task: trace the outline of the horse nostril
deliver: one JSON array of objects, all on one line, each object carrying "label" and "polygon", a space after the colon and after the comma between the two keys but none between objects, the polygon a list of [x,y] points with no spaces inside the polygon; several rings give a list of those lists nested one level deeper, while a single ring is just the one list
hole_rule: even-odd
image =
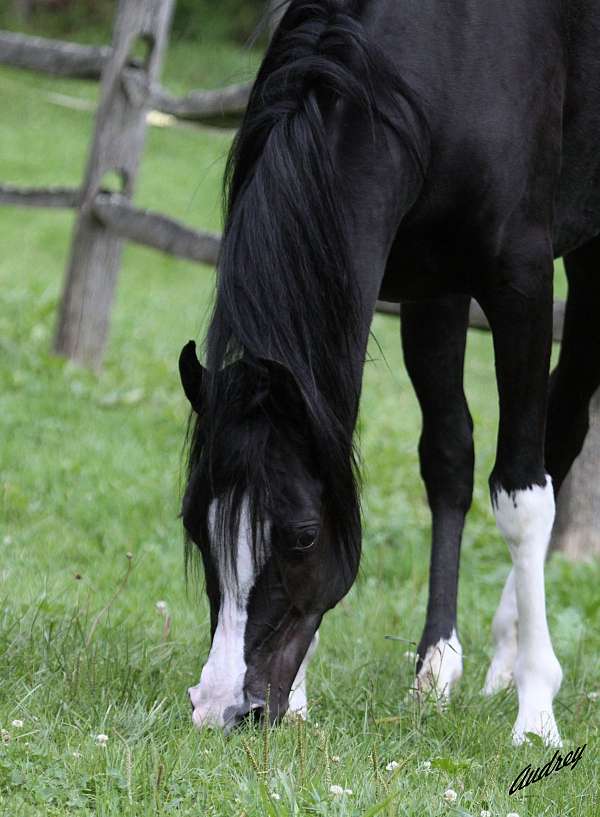
[{"label": "horse nostril", "polygon": [[225,735],[229,734],[234,730],[244,725],[248,716],[248,712],[242,709],[230,712],[227,712],[224,719],[224,727],[223,727]]},{"label": "horse nostril", "polygon": [[261,720],[264,712],[264,702],[246,702],[238,707],[232,707],[224,712],[224,730],[227,735],[233,730],[248,724],[257,723]]}]

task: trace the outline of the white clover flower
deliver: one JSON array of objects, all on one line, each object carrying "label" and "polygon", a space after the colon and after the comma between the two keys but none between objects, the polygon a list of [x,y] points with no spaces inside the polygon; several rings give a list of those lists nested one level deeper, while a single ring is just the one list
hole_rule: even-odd
[{"label": "white clover flower", "polygon": [[104,734],[101,733],[96,736],[95,740],[97,745],[104,747],[107,745],[109,739],[108,735]]},{"label": "white clover flower", "polygon": [[18,728],[18,729],[22,728],[24,724],[22,720],[20,719],[14,719],[11,724],[14,728]]},{"label": "white clover flower", "polygon": [[386,765],[386,771],[391,772],[398,768],[400,764],[397,761],[393,760]]},{"label": "white clover flower", "polygon": [[520,817],[520,815],[519,814],[515,812],[512,812],[507,814],[507,817]]},{"label": "white clover flower", "polygon": [[273,800],[278,801],[282,798],[281,797],[277,792],[271,791],[270,794],[270,796]]},{"label": "white clover flower", "polygon": [[166,613],[168,608],[167,603],[163,600],[158,600],[155,605],[155,609],[162,615]]},{"label": "white clover flower", "polygon": [[422,762],[421,762],[417,768],[418,771],[427,772],[431,771],[431,761],[427,760]]},{"label": "white clover flower", "polygon": [[333,784],[335,785],[331,785],[329,790],[331,794],[335,796],[348,795],[353,795],[353,789],[345,788],[339,785]]},{"label": "white clover flower", "polygon": [[334,763],[339,763],[341,759],[339,755],[334,755],[329,759]]},{"label": "white clover flower", "polygon": [[445,791],[443,796],[446,801],[450,803],[455,803],[458,798],[458,794],[454,790],[449,788]]},{"label": "white clover flower", "polygon": [[595,701],[599,699],[600,697],[600,692],[596,691],[592,691],[587,694],[587,698],[591,701]]},{"label": "white clover flower", "polygon": [[82,756],[80,752],[78,751],[73,751],[72,754],[73,757],[77,759],[81,758]]},{"label": "white clover flower", "polygon": [[491,812],[488,810],[481,810],[480,815],[480,817],[491,817]]}]

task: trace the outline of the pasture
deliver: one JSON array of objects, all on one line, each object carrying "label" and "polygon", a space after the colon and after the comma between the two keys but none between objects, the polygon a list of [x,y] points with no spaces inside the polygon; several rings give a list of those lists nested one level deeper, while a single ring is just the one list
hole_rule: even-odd
[{"label": "pasture", "polygon": [[[106,366],[97,377],[48,355],[72,225],[70,213],[5,209],[0,214],[0,410],[2,429],[0,468],[0,657],[0,807],[6,815],[270,815],[481,815],[597,815],[600,805],[597,738],[600,721],[600,565],[573,565],[556,555],[547,568],[548,611],[554,645],[566,675],[555,707],[566,750],[588,744],[580,763],[509,797],[508,786],[526,765],[543,766],[553,753],[535,744],[513,750],[509,737],[517,706],[513,692],[488,701],[479,695],[491,651],[490,624],[509,565],[508,551],[494,527],[486,483],[495,452],[496,398],[490,338],[473,332],[469,340],[466,387],[476,427],[476,495],[464,538],[459,609],[466,673],[447,711],[406,699],[414,675],[410,656],[424,621],[429,555],[429,514],[416,460],[420,413],[402,363],[396,319],[377,316],[366,370],[360,425],[364,472],[364,550],[360,578],[349,595],[323,622],[320,646],[309,671],[310,721],[304,726],[292,722],[270,732],[257,727],[228,736],[193,731],[185,688],[196,681],[208,647],[208,609],[200,590],[184,587],[179,501],[187,410],[177,375],[177,356],[189,337],[199,337],[212,293],[213,271],[130,246],[126,249]],[[89,109],[97,87],[1,69],[0,179],[19,184],[76,184],[80,178],[93,120]],[[219,186],[230,135],[181,127],[151,128],[135,201],[201,227],[220,228]],[[165,80],[174,91],[247,78],[257,58],[216,42],[199,47],[175,43],[169,52]],[[457,793],[453,803],[443,797],[449,788]],[[332,785],[352,793],[331,794]]]}]

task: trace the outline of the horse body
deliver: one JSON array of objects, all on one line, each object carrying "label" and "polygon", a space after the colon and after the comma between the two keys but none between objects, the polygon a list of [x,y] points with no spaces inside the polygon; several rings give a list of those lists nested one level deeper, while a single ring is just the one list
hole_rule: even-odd
[{"label": "horse body", "polygon": [[[543,208],[556,207],[551,217],[553,257],[562,256],[600,233],[600,72],[597,46],[600,22],[600,4],[571,4],[483,3],[466,1],[447,7],[432,2],[402,4],[402,13],[394,2],[374,4],[367,20],[374,42],[382,43],[400,74],[408,80],[423,105],[431,135],[430,162],[417,201],[400,223],[381,290],[381,299],[395,301],[428,298],[459,292],[474,294],[490,268],[489,257],[497,254],[526,196],[530,199],[526,204],[538,219]],[[559,13],[564,6],[572,20]]]},{"label": "horse body", "polygon": [[[554,515],[554,496],[586,436],[589,398],[600,382],[600,362],[581,362],[581,348],[600,341],[595,319],[600,305],[600,62],[592,43],[600,28],[600,3],[461,2],[448,7],[432,2],[295,0],[279,26],[261,69],[232,157],[227,216],[216,303],[207,341],[207,372],[188,345],[181,358],[183,384],[197,414],[184,509],[185,528],[202,551],[211,606],[213,643],[199,686],[191,691],[196,722],[232,726],[268,701],[272,719],[280,718],[294,699],[305,709],[304,675],[308,653],[324,613],[347,592],[356,574],[360,549],[360,523],[352,442],[370,322],[377,297],[402,302],[402,337],[407,367],[422,407],[421,466],[433,517],[430,592],[426,624],[419,648],[417,687],[447,695],[463,670],[456,612],[460,539],[473,488],[472,424],[461,382],[470,299],[475,296],[488,316],[493,333],[500,405],[497,459],[489,482],[496,520],[510,547],[513,564],[493,626],[497,649],[484,688],[489,694],[515,680],[519,696],[515,743],[532,730],[554,745],[560,741],[551,706],[562,677],[546,624],[543,565]],[[563,347],[546,406],[551,341],[553,257],[563,254],[570,283]]]}]

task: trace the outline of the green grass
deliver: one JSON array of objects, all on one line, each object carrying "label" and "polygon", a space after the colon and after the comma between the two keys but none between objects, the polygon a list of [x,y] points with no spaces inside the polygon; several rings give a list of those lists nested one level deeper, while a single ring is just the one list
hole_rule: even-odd
[{"label": "green grass", "polygon": [[[599,565],[573,565],[556,556],[548,566],[548,603],[555,646],[566,675],[555,709],[567,748],[589,744],[580,764],[509,798],[508,785],[526,764],[541,765],[551,754],[534,745],[514,750],[509,740],[516,709],[514,692],[488,702],[479,695],[491,650],[490,623],[509,564],[507,550],[496,531],[488,508],[487,478],[495,453],[496,398],[489,336],[470,334],[466,379],[476,429],[477,473],[474,503],[465,534],[460,593],[460,625],[465,654],[465,676],[447,712],[405,701],[413,669],[403,654],[420,635],[426,602],[429,516],[417,464],[419,412],[402,363],[396,320],[377,316],[373,329],[386,357],[373,345],[366,373],[360,426],[366,479],[364,556],[360,578],[346,600],[324,620],[321,644],[309,672],[311,717],[305,728],[289,723],[270,733],[249,730],[229,737],[192,730],[185,688],[196,681],[209,643],[205,599],[184,589],[181,526],[178,517],[182,450],[187,414],[175,367],[182,343],[199,334],[212,292],[213,271],[130,246],[125,254],[105,369],[96,377],[48,355],[68,248],[73,216],[49,211],[4,208],[0,214],[0,413],[3,431],[0,464],[0,729],[0,813],[8,815],[261,815],[479,815],[483,808],[495,815],[596,815],[600,778],[596,754],[600,704],[586,695],[600,688]],[[94,87],[0,70],[0,180],[24,184],[76,184],[80,178],[92,125],[92,115],[52,104],[48,92],[93,99]],[[219,182],[229,138],[187,128],[151,129],[135,201],[207,228],[219,227]],[[256,58],[229,50],[208,55],[181,45],[171,50],[166,80],[209,84],[244,71]],[[168,602],[170,626],[154,607],[159,599]],[[337,798],[328,792],[333,782],[354,792]],[[446,804],[442,795],[449,786],[459,794],[455,804]],[[110,737],[104,749],[94,739],[102,732]],[[393,759],[401,764],[393,774],[384,768]]]}]

